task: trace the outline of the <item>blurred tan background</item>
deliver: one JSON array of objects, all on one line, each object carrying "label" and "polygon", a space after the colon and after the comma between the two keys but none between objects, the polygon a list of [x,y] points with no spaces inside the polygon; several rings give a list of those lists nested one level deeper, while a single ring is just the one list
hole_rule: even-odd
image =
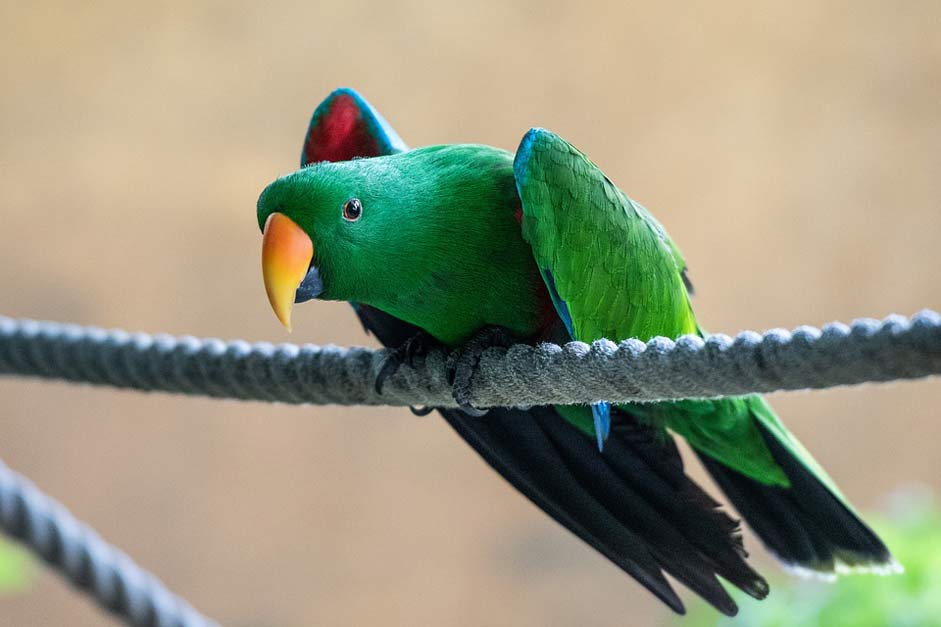
[{"label": "blurred tan background", "polygon": [[[518,2],[408,3],[20,2],[0,2],[0,314],[147,330],[257,340],[369,343],[345,304],[311,303],[296,311],[294,337],[286,337],[268,308],[261,283],[254,201],[266,182],[295,168],[311,109],[336,85],[359,88],[412,145],[474,140],[512,149],[533,124],[552,128],[583,149],[628,193],[654,210],[690,259],[700,318],[709,329],[730,332],[941,308],[941,44],[939,3],[705,3],[699,4]],[[318,625],[647,625],[665,620],[663,609],[634,582],[552,522],[500,480],[440,420],[399,410],[290,407],[170,397],[9,379],[0,381],[0,454],[202,610],[230,627]],[[775,396],[778,410],[861,508],[876,508],[895,487],[917,480],[941,488],[941,380]],[[0,624],[26,627],[112,624],[53,576],[43,571],[28,592],[0,598]],[[763,568],[775,568],[755,543],[749,543]]]}]

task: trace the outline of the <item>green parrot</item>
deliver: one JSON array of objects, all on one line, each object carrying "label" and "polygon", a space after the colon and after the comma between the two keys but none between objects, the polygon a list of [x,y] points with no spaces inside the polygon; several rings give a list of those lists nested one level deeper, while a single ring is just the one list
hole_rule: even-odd
[{"label": "green parrot", "polygon": [[[417,345],[457,348],[496,329],[513,341],[526,342],[669,337],[702,334],[690,303],[692,289],[684,259],[661,224],[642,206],[626,196],[582,153],[551,131],[535,128],[525,134],[515,154],[485,145],[439,145],[410,150],[372,106],[353,90],[339,88],[316,109],[305,140],[300,170],[272,182],[257,202],[265,286],[274,312],[289,329],[292,304],[316,298],[351,302],[366,329],[386,345],[409,353]],[[768,592],[767,582],[746,563],[738,523],[685,474],[673,435],[685,438],[724,493],[770,551],[792,570],[829,576],[848,571],[890,572],[899,569],[886,547],[859,517],[831,480],[759,395],[730,398],[642,404],[492,408],[483,416],[472,408],[438,410],[463,438],[518,490],[680,613],[685,607],[664,576],[667,572],[729,616],[738,610],[719,577],[761,600]]]}]

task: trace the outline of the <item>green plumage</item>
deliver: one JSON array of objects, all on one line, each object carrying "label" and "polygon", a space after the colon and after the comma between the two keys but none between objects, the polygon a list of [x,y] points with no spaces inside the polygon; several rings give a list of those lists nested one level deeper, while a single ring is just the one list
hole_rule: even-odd
[{"label": "green plumage", "polygon": [[[421,328],[446,345],[459,345],[487,324],[505,327],[521,338],[528,338],[548,323],[548,313],[543,300],[544,288],[528,245],[520,238],[515,212],[519,206],[513,176],[513,155],[505,151],[479,145],[447,145],[423,148],[387,157],[317,164],[277,180],[258,201],[260,225],[273,210],[285,213],[312,235],[315,262],[324,280],[323,299],[352,301],[371,305]],[[344,203],[353,196],[360,199],[364,208],[361,219],[354,223],[343,220],[341,213]]]},{"label": "green plumage", "polygon": [[587,342],[601,338],[616,340],[634,337],[645,339],[659,335],[670,337],[696,332],[696,326],[674,252],[664,230],[643,207],[627,198],[593,163],[563,140],[546,131],[534,130],[522,142],[530,149],[516,158],[515,172],[523,209],[522,232],[540,269],[551,272],[558,295],[568,308],[574,339]]},{"label": "green plumage", "polygon": [[[691,308],[683,257],[664,229],[644,207],[628,198],[584,154],[546,130],[532,129],[524,138],[516,155],[481,145],[435,146],[386,156],[310,166],[272,183],[258,201],[259,226],[275,211],[287,215],[310,235],[323,286],[321,298],[362,303],[421,329],[448,346],[459,345],[486,326],[502,326],[522,341],[621,339],[702,333]],[[840,563],[858,566],[892,563],[887,550],[856,516],[828,476],[783,425],[762,397],[748,397],[620,406],[612,416],[614,430],[627,415],[669,442],[669,431],[683,436],[703,459],[710,471],[770,548],[789,563],[832,572]],[[594,438],[591,409],[584,407],[558,407],[557,412],[583,433]],[[342,218],[342,206],[353,197],[362,200],[362,218],[352,223]]]},{"label": "green plumage", "polygon": [[[522,232],[540,268],[552,274],[558,308],[567,307],[573,339],[588,342],[601,338],[615,339],[638,338],[645,341],[656,336],[674,337],[699,331],[681,275],[686,263],[664,229],[643,206],[629,199],[586,156],[554,134],[534,128],[522,142],[529,149],[516,159],[516,177],[523,208]],[[760,398],[705,400],[632,407],[628,408],[658,426],[665,426],[687,438],[691,445],[748,476],[768,484],[788,485],[787,478],[772,458],[753,422],[752,406],[762,404],[766,409],[761,415],[777,420]],[[577,418],[570,409],[567,414],[585,428],[585,415]]]}]

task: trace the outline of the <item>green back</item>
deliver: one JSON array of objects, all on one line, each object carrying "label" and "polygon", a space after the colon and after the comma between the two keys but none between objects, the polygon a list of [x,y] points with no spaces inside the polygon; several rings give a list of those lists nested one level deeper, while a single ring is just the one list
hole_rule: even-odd
[{"label": "green back", "polygon": [[629,199],[585,156],[559,137],[545,130],[533,129],[523,138],[514,167],[523,208],[522,229],[524,239],[532,245],[533,255],[553,294],[556,306],[564,320],[570,319],[569,329],[574,340],[589,341],[605,337],[615,341],[635,337],[645,340],[658,335],[673,337],[696,332],[696,324],[681,277],[681,259],[661,226],[643,207]]},{"label": "green back", "polygon": [[[603,337],[616,341],[629,338],[649,339],[655,336],[675,337],[699,332],[683,278],[685,263],[679,250],[649,212],[618,189],[587,157],[555,134],[542,129],[533,129],[523,138],[513,167],[523,208],[522,235],[532,246],[534,257],[553,296],[553,301],[574,340],[589,342]],[[631,413],[682,434],[694,447],[753,478],[770,484],[787,485],[787,478],[771,456],[753,420],[768,422],[775,433],[786,434],[786,442],[794,442],[764,401],[757,397],[714,400],[698,400],[625,406]],[[587,433],[592,423],[584,408],[563,410],[567,418]]]}]

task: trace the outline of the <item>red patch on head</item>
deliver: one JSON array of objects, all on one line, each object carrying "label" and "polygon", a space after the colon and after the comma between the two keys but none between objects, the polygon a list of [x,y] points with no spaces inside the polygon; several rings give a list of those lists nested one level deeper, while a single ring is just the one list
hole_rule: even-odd
[{"label": "red patch on head", "polygon": [[303,151],[305,164],[323,161],[345,161],[357,157],[370,157],[379,155],[379,145],[377,139],[370,131],[368,123],[363,119],[363,112],[353,97],[347,94],[342,94],[335,97],[329,105],[329,109],[314,122],[305,140]]}]

